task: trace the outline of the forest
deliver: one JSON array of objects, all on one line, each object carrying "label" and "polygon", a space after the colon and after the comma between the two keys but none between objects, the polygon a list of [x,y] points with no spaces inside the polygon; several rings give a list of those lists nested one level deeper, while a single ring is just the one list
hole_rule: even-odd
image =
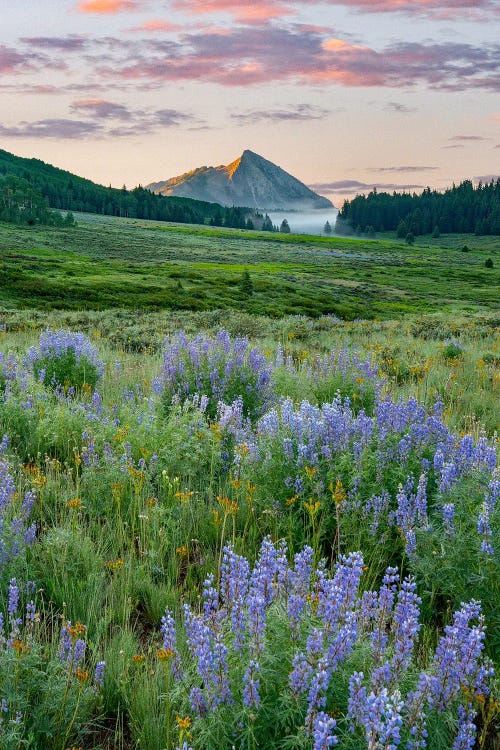
[{"label": "forest", "polygon": [[441,233],[474,233],[478,235],[500,235],[500,178],[487,184],[479,183],[476,188],[470,180],[465,180],[458,185],[441,192],[427,188],[420,194],[378,192],[375,188],[367,195],[359,195],[350,201],[346,201],[339,212],[336,227],[338,233],[362,233],[396,231],[399,238],[405,238],[410,232],[415,236],[434,233],[437,237]]},{"label": "forest", "polygon": [[93,213],[113,216],[185,223],[202,224],[208,222],[214,217],[223,225],[237,228],[244,225],[247,209],[234,207],[225,209],[215,203],[207,203],[186,198],[158,196],[140,186],[131,190],[106,187],[52,166],[40,160],[22,158],[0,149],[0,176],[18,177],[26,181],[32,189],[38,190],[51,208],[59,210]]}]

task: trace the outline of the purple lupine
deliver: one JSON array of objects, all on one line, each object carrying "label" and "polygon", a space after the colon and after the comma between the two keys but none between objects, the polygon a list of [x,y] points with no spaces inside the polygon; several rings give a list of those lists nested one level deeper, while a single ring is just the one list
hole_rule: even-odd
[{"label": "purple lupine", "polygon": [[213,339],[199,333],[191,342],[183,331],[165,340],[162,371],[162,383],[165,393],[182,398],[195,393],[208,397],[207,407],[212,418],[216,415],[218,401],[225,402],[229,393],[233,394],[239,388],[246,417],[256,418],[264,412],[272,399],[271,368],[264,356],[258,349],[251,348],[247,338],[232,339],[226,331],[219,331]]},{"label": "purple lupine", "polygon": [[259,656],[264,646],[264,639],[266,631],[266,623],[267,617],[266,606],[266,602],[263,596],[257,591],[249,594],[247,601],[248,613],[248,618],[247,622],[248,632],[251,639],[251,651]]},{"label": "purple lupine", "polygon": [[336,721],[321,710],[315,716],[313,722],[312,733],[314,741],[313,750],[327,750],[338,743],[338,739],[333,733],[336,727]]},{"label": "purple lupine", "polygon": [[255,708],[259,707],[261,699],[259,693],[260,687],[260,683],[258,676],[260,669],[258,662],[252,659],[249,663],[244,675],[243,680],[244,689],[243,690],[243,704],[248,707]]},{"label": "purple lupine", "polygon": [[450,535],[454,533],[454,525],[455,507],[454,503],[447,503],[442,506],[443,522],[444,532]]},{"label": "purple lupine", "polygon": [[202,718],[206,716],[209,712],[209,707],[204,695],[203,691],[197,687],[193,687],[190,692],[190,703],[193,710],[198,717]]},{"label": "purple lupine", "polygon": [[474,721],[477,713],[471,705],[464,707],[463,705],[459,705],[458,710],[458,728],[452,750],[472,750],[475,744],[476,734],[476,727]]},{"label": "purple lupine", "polygon": [[177,647],[177,643],[175,623],[173,616],[170,610],[166,607],[164,614],[161,619],[161,626],[160,631],[163,637],[163,648],[167,651],[171,651],[174,653],[174,657],[171,662],[172,673],[179,679],[183,679],[183,674],[180,656]]},{"label": "purple lupine", "polygon": [[407,669],[412,659],[415,642],[420,629],[419,619],[421,599],[416,593],[416,582],[406,578],[402,583],[398,596],[394,612],[392,628],[393,636],[393,654],[390,661],[392,678],[395,682]]},{"label": "purple lupine", "polygon": [[9,584],[8,616],[11,621],[17,613],[18,608],[19,604],[19,588],[16,579],[12,578]]},{"label": "purple lupine", "polygon": [[353,552],[346,555],[341,555],[335,566],[335,572],[332,580],[323,575],[318,578],[317,588],[318,598],[317,614],[322,620],[327,630],[333,631],[339,626],[343,617],[353,605],[357,597],[361,577],[363,569],[363,558],[360,552]]},{"label": "purple lupine", "polygon": [[313,670],[305,654],[300,652],[295,655],[292,664],[293,668],[289,676],[289,684],[295,696],[298,696],[306,692],[312,676]]},{"label": "purple lupine", "polygon": [[93,682],[100,687],[104,687],[104,674],[106,662],[104,661],[97,661],[94,672]]},{"label": "purple lupine", "polygon": [[481,512],[478,517],[477,528],[478,533],[482,536],[481,549],[482,552],[488,555],[494,555],[494,549],[491,543],[492,536],[492,532],[489,521],[489,514],[487,508],[486,503],[483,503],[483,507]]},{"label": "purple lupine", "polygon": [[205,580],[203,584],[203,611],[205,618],[215,624],[217,619],[217,615],[219,611],[219,597],[218,590],[213,585],[214,579],[214,575],[210,574]]},{"label": "purple lupine", "polygon": [[232,545],[226,545],[223,549],[223,556],[221,570],[221,583],[220,587],[224,602],[228,608],[231,608],[236,601],[244,599],[247,595],[250,573],[250,567],[247,559],[235,553]]},{"label": "purple lupine", "polygon": [[31,347],[27,354],[26,359],[27,364],[32,365],[42,358],[47,357],[56,357],[64,355],[69,351],[74,352],[76,360],[79,361],[83,358],[87,359],[92,365],[96,367],[97,372],[102,375],[104,371],[104,364],[99,359],[97,350],[85,336],[81,333],[76,333],[69,330],[64,330],[54,331],[47,329],[40,334],[38,348]]},{"label": "purple lupine", "polygon": [[[432,673],[429,684],[428,703],[440,710],[445,709],[464,686],[475,691],[483,692],[487,689],[484,683],[486,675],[484,669],[480,669],[480,660],[484,647],[485,629],[480,604],[473,600],[467,604],[463,604],[461,608],[454,616],[453,623],[445,627],[445,631],[439,642],[435,652],[432,667]],[[478,620],[477,626],[469,623],[474,619]]]},{"label": "purple lupine", "polygon": [[356,724],[363,730],[369,747],[394,748],[400,744],[401,737],[402,715],[403,702],[398,691],[390,694],[386,688],[382,688],[376,693],[372,691],[368,694],[362,683],[364,676],[361,672],[352,674],[349,683],[349,692],[348,717],[352,723],[352,728]]},{"label": "purple lupine", "polygon": [[310,587],[310,583],[313,566],[314,552],[312,548],[305,546],[303,550],[295,555],[294,560],[294,567],[290,572],[289,578],[290,582],[290,591],[288,599],[287,612],[289,618],[291,631],[294,638],[298,638],[299,626],[305,612],[309,611],[309,607],[307,598]]}]

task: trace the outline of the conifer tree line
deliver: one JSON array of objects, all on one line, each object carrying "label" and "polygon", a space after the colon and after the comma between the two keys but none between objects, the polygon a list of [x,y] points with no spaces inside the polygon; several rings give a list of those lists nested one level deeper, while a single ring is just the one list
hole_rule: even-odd
[{"label": "conifer tree line", "polygon": [[[21,158],[0,149],[0,178],[20,178],[26,183],[22,189],[38,191],[49,207],[56,210],[85,212],[124,217],[199,224],[207,223],[216,215],[222,214],[222,222],[227,226],[240,226],[249,210],[241,208],[222,209],[218,204],[177,197],[167,197],[154,194],[141,186],[128,191],[125,186],[121,189],[103,186],[38,160]],[[40,223],[53,223],[48,215],[43,220],[39,216],[36,220]]]},{"label": "conifer tree line", "polygon": [[374,232],[396,231],[399,238],[404,238],[410,233],[415,236],[434,233],[473,233],[480,235],[500,235],[500,177],[486,184],[479,183],[476,187],[469,179],[440,193],[428,187],[420,194],[377,192],[376,188],[367,195],[358,195],[353,199],[344,203],[338,215],[336,228],[338,232],[365,232],[367,227],[373,228]]}]

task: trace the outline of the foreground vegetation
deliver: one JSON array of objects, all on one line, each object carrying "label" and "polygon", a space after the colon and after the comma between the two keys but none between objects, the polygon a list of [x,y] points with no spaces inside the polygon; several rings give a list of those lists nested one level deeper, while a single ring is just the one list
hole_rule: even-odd
[{"label": "foreground vegetation", "polygon": [[232,311],[152,313],[11,311],[1,314],[0,433],[5,434],[0,455],[0,550],[2,633],[0,746],[7,748],[204,748],[366,748],[497,749],[500,717],[495,669],[500,661],[498,470],[495,466],[498,422],[498,314],[410,317],[403,322],[341,322],[332,316],[268,318]]},{"label": "foreground vegetation", "polygon": [[[0,303],[4,308],[73,309],[105,310],[109,308],[201,310],[234,309],[276,317],[295,313],[313,316],[332,314],[344,319],[397,318],[409,313],[442,311],[456,313],[498,308],[500,267],[498,239],[451,235],[441,239],[419,238],[414,246],[387,239],[377,241],[276,234],[209,227],[189,227],[78,214],[78,226],[69,228],[18,227],[0,223]],[[484,266],[490,258],[493,268]]]}]

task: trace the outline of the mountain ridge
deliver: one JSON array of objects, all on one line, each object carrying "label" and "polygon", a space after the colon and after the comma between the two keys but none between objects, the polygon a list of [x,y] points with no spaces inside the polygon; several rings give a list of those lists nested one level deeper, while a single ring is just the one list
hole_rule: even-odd
[{"label": "mountain ridge", "polygon": [[169,179],[150,183],[145,187],[154,193],[169,196],[177,196],[218,203],[227,206],[236,205],[269,211],[276,210],[317,210],[333,208],[333,204],[326,198],[317,194],[296,178],[275,164],[249,149],[245,149],[242,155],[227,165],[203,166]]}]

